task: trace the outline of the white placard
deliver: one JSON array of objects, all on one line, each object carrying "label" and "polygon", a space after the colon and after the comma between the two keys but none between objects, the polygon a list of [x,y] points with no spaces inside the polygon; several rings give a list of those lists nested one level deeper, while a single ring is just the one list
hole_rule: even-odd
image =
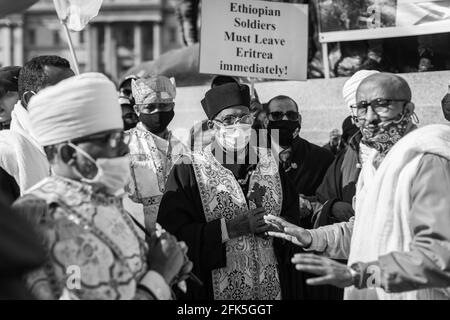
[{"label": "white placard", "polygon": [[308,35],[308,5],[249,0],[202,0],[201,36],[200,45],[200,73],[216,74],[285,80],[306,80],[307,75]]}]

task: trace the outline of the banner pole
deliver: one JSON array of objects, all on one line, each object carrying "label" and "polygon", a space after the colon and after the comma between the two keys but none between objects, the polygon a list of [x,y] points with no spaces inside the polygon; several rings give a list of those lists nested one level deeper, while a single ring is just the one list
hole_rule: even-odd
[{"label": "banner pole", "polygon": [[322,54],[324,73],[325,79],[329,79],[330,77],[330,70],[328,54],[328,43],[324,42],[326,43],[322,43]]},{"label": "banner pole", "polygon": [[74,66],[75,72],[78,76],[80,74],[78,61],[76,55],[73,45],[71,36],[68,28],[65,22],[64,21],[60,21],[63,25],[68,43]]}]

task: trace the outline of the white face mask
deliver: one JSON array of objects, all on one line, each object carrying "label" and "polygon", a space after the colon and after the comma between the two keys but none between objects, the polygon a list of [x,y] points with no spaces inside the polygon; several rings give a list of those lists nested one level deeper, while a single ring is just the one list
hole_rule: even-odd
[{"label": "white face mask", "polygon": [[246,147],[250,140],[251,134],[251,124],[237,124],[225,126],[216,123],[215,139],[221,148],[225,151],[231,152],[243,150]]},{"label": "white face mask", "polygon": [[131,178],[130,164],[128,156],[117,157],[113,158],[99,158],[95,160],[86,152],[71,143],[67,144],[95,164],[97,168],[97,172],[96,176],[90,179],[83,177],[81,173],[75,168],[75,172],[82,181],[90,184],[101,185],[107,188],[107,190],[110,194],[115,195],[122,191],[125,186],[130,182]]}]

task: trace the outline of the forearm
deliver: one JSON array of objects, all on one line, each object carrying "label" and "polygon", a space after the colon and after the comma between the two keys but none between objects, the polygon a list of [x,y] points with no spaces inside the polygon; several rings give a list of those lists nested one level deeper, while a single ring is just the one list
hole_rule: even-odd
[{"label": "forearm", "polygon": [[310,245],[304,251],[314,251],[328,257],[335,259],[347,259],[349,255],[352,232],[354,220],[353,216],[348,222],[344,222],[309,230],[312,240]]}]

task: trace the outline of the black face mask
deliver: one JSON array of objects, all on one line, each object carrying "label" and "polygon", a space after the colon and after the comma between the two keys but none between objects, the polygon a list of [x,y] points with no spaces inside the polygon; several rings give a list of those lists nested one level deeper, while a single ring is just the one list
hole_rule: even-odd
[{"label": "black face mask", "polygon": [[441,102],[441,104],[445,119],[449,121],[450,121],[450,95],[448,92],[444,97]]},{"label": "black face mask", "polygon": [[174,117],[174,111],[172,110],[168,112],[159,112],[151,114],[140,113],[139,118],[139,119],[145,126],[150,132],[155,134],[163,132]]},{"label": "black face mask", "polygon": [[276,129],[279,130],[279,144],[282,146],[290,146],[292,143],[294,139],[293,135],[296,129],[300,127],[300,123],[297,121],[283,120],[279,120],[281,121],[269,121],[268,126],[268,131],[270,136],[271,134],[272,136],[271,131]]}]

